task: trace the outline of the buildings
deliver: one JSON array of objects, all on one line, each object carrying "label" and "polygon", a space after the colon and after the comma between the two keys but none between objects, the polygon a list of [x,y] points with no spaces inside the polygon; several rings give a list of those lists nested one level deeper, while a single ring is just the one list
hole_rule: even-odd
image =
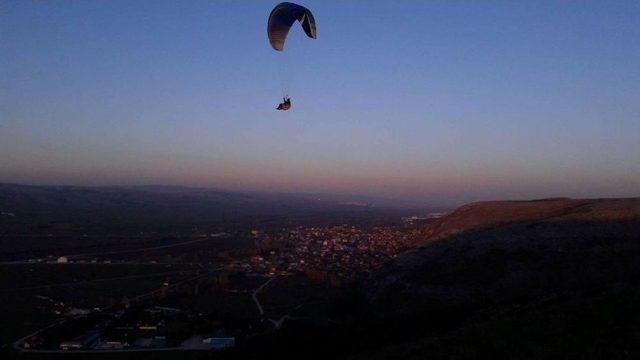
[{"label": "buildings", "polygon": [[230,264],[230,270],[237,270],[271,276],[296,272],[305,274],[319,281],[337,282],[337,278],[348,279],[360,273],[366,272],[395,257],[400,253],[411,247],[413,230],[399,227],[374,227],[365,229],[347,225],[340,226],[314,227],[298,227],[291,229],[284,229],[279,234],[262,235],[258,240],[261,250],[260,254],[254,255],[239,263]]},{"label": "buildings", "polygon": [[198,335],[195,335],[181,343],[183,349],[196,350],[219,350],[227,348],[235,347],[235,337],[210,337]]},{"label": "buildings", "polygon": [[100,340],[100,334],[98,330],[93,330],[71,341],[67,341],[61,342],[59,346],[61,350],[78,350],[91,348],[94,345]]}]

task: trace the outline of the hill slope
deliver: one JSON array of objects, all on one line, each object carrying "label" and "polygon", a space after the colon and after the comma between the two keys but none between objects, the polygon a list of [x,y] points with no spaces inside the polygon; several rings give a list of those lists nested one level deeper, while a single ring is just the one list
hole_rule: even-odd
[{"label": "hill slope", "polygon": [[[278,218],[289,218],[304,219],[312,215],[333,214],[357,217],[375,211],[371,207],[347,204],[331,199],[321,199],[317,196],[288,194],[228,191],[214,189],[158,186],[112,187],[38,186],[30,186],[10,184],[0,184],[0,226],[21,226],[33,229],[39,226],[45,227],[49,233],[52,227],[89,231],[93,229],[106,230],[121,229],[131,231],[163,230],[171,231],[196,227],[239,224],[246,226]],[[375,212],[384,212],[386,208],[376,208]],[[16,234],[17,230],[7,231]]]},{"label": "hill slope", "polygon": [[640,198],[584,200],[560,199],[533,201],[475,203],[463,206],[427,228],[418,248],[384,267],[369,280],[366,287],[372,311],[381,323],[391,326],[404,336],[389,342],[384,350],[366,354],[363,358],[388,358],[459,357],[473,357],[479,354],[505,357],[555,357],[559,356],[598,357],[608,356],[626,357],[639,352],[637,335],[640,330],[640,292],[636,290],[640,284]]},{"label": "hill slope", "polygon": [[583,200],[563,198],[528,201],[500,201],[472,203],[461,207],[425,229],[421,244],[444,238],[467,231],[493,227],[520,222],[565,221],[618,221],[640,218],[640,199],[636,198],[630,199],[595,199]]}]

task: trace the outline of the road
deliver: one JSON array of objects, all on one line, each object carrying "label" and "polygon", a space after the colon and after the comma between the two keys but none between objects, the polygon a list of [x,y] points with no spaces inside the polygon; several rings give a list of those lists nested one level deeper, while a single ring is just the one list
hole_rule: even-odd
[{"label": "road", "polygon": [[125,250],[113,251],[102,252],[86,253],[77,254],[65,255],[64,256],[70,259],[72,258],[92,256],[99,256],[120,254],[154,250],[163,249],[186,245],[196,243],[207,241],[224,236],[226,233],[217,233],[207,237],[198,239],[181,242],[172,244],[141,248]]},{"label": "road", "polygon": [[[278,277],[276,276],[270,278],[256,289],[253,291],[252,296],[254,302],[261,316],[264,317],[264,310],[257,296],[259,292],[260,292],[270,283]],[[307,318],[293,317],[287,313],[278,319],[267,318],[274,326],[275,329],[280,329],[283,324],[286,320],[305,319]],[[306,304],[300,304],[294,309],[296,310]]]},{"label": "road", "polygon": [[277,277],[274,276],[269,279],[255,290],[253,291],[252,296],[253,300],[255,303],[261,316],[265,315],[264,314],[264,311],[257,297],[258,293],[263,290],[264,286],[265,287]]},{"label": "road", "polygon": [[77,281],[45,285],[6,289],[0,289],[0,293],[3,292],[12,292],[29,290],[33,290],[56,287],[65,286],[70,286],[89,283],[109,281],[122,280],[153,277],[162,276],[173,275],[179,273],[189,272],[193,272],[195,270],[179,270],[181,271],[176,271],[157,273],[148,274],[140,275],[133,275],[118,277],[104,278],[98,279]]}]

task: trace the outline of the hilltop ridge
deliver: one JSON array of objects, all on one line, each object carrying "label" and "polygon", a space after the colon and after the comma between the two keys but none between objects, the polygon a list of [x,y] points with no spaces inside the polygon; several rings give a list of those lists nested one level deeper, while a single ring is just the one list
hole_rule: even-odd
[{"label": "hilltop ridge", "polygon": [[[640,199],[569,199],[564,198],[529,201],[498,201],[474,203],[462,206],[443,218],[425,228],[416,249],[400,256],[373,274],[364,285],[371,310],[384,324],[402,324],[410,330],[403,334],[413,340],[395,339],[387,349],[363,354],[360,358],[395,358],[416,359],[451,355],[452,346],[457,349],[455,357],[473,357],[478,351],[500,357],[550,357],[554,354],[576,353],[577,357],[597,351],[603,356],[634,352],[632,333],[640,328],[640,320],[634,314],[638,313],[640,268]],[[579,348],[573,348],[571,344],[585,344]],[[534,343],[542,347],[530,347]]]},{"label": "hilltop ridge", "polygon": [[422,238],[418,245],[445,238],[468,231],[521,222],[559,221],[602,221],[640,219],[640,198],[602,199],[586,199],[552,198],[546,199],[523,201],[495,201],[477,202],[464,205],[424,229]]}]

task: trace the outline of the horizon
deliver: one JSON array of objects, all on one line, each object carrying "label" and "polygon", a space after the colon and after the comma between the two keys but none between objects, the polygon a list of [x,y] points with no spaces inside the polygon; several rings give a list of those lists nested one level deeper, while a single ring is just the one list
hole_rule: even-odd
[{"label": "horizon", "polygon": [[207,187],[176,185],[148,184],[128,185],[113,184],[109,185],[81,185],[59,184],[38,184],[18,183],[0,182],[0,186],[34,187],[39,188],[69,188],[92,189],[130,189],[134,190],[143,189],[163,188],[189,190],[199,190],[228,193],[244,194],[275,195],[305,197],[319,197],[326,196],[327,198],[317,200],[326,200],[338,204],[350,201],[368,201],[362,206],[373,206],[403,209],[430,210],[434,211],[439,210],[453,211],[459,207],[473,203],[484,202],[533,202],[553,200],[588,200],[592,201],[603,200],[615,200],[638,199],[640,196],[584,197],[580,198],[565,196],[533,198],[492,198],[462,203],[431,203],[418,200],[412,200],[366,195],[355,193],[344,193],[292,191],[263,190],[245,189],[233,189],[217,187]]},{"label": "horizon", "polygon": [[322,1],[304,1],[318,22],[318,39],[308,40],[299,28],[292,29],[286,51],[294,108],[286,113],[272,110],[281,97],[278,79],[282,57],[268,46],[265,21],[276,1],[173,4],[167,1],[60,3],[33,3],[4,1],[0,18],[0,154],[0,182],[30,185],[109,186],[179,186],[245,191],[358,195],[451,207],[473,201],[507,199],[638,197],[640,192],[640,29],[637,25],[640,9],[638,2],[524,3],[427,2],[377,3]]},{"label": "horizon", "polygon": [[[413,201],[394,198],[366,195],[355,193],[308,192],[302,191],[297,192],[291,191],[264,190],[244,189],[234,189],[218,187],[206,187],[178,185],[147,184],[127,185],[112,184],[110,185],[88,185],[54,184],[20,183],[0,182],[0,186],[34,187],[39,188],[69,188],[92,189],[145,189],[162,188],[192,190],[200,190],[218,192],[243,194],[278,195],[287,196],[310,197],[320,197],[325,196],[330,199],[322,199],[338,203],[342,203],[346,201],[368,201],[370,202],[362,205],[371,206],[392,207],[410,209],[428,209],[432,210],[441,209],[446,209],[450,210],[462,204],[449,204],[427,203],[420,201]],[[343,198],[338,200],[334,198]]]}]

